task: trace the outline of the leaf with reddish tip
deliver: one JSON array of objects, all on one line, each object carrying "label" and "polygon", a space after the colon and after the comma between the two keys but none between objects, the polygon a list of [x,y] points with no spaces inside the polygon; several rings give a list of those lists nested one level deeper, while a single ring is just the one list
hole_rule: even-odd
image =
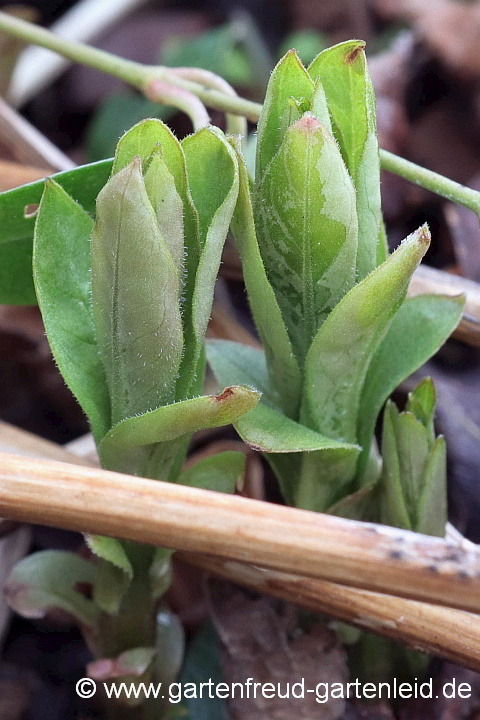
[{"label": "leaf with reddish tip", "polygon": [[88,676],[98,681],[104,681],[117,678],[130,677],[140,677],[144,675],[150,666],[155,656],[156,652],[155,648],[151,647],[140,647],[125,651],[115,658],[104,658],[88,663],[87,668]]},{"label": "leaf with reddish tip", "polygon": [[11,572],[4,587],[5,596],[10,606],[21,615],[28,618],[43,618],[49,610],[57,608],[71,615],[83,626],[92,631],[97,631],[100,610],[95,603],[80,592],[78,588],[82,583],[94,586],[98,579],[98,567],[91,562],[72,553],[49,550],[30,555],[18,563]]},{"label": "leaf with reddish tip", "polygon": [[358,240],[357,279],[361,280],[388,256],[383,229],[380,192],[380,166],[376,127],[375,95],[367,66],[363,41],[351,40],[336,45],[321,52],[309,66],[308,71],[313,80],[321,80],[325,92],[332,121],[333,133],[338,142],[347,167],[355,186],[359,233]]},{"label": "leaf with reddish tip", "polygon": [[282,143],[284,134],[290,125],[302,116],[305,111],[310,110],[314,84],[297,55],[295,50],[290,50],[278,63],[274,69],[269,81],[257,129],[256,168],[256,182],[261,181],[269,165]]},{"label": "leaf with reddish tip", "polygon": [[298,362],[302,364],[316,332],[329,313],[354,284],[357,252],[357,221],[355,205],[355,192],[336,142],[322,123],[310,113],[306,114],[287,129],[281,146],[257,186],[257,201],[254,209],[257,238],[268,278],[275,292]]},{"label": "leaf with reddish tip", "polygon": [[352,443],[358,442],[357,428],[362,390],[369,366],[395,315],[405,298],[411,276],[428,248],[430,241],[428,227],[424,226],[408,237],[392,255],[346,295],[330,314],[318,332],[309,350],[305,365],[305,391],[302,409],[303,422],[329,437]]},{"label": "leaf with reddish tip", "polygon": [[203,396],[163,406],[145,414],[124,420],[111,429],[100,446],[100,456],[104,464],[110,468],[125,472],[131,471],[124,456],[124,450],[127,455],[130,449],[140,451],[144,448],[147,454],[151,451],[150,446],[159,443],[164,447],[174,446],[173,440],[183,441],[184,437],[196,431],[230,424],[254,408],[260,399],[260,393],[249,388],[238,386],[226,388],[221,394]]}]

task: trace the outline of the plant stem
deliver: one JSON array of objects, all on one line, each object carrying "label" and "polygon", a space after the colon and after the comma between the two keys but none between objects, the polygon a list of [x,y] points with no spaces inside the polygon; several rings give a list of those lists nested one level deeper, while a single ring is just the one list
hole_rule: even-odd
[{"label": "plant stem", "polygon": [[[151,97],[154,89],[155,82],[162,81],[198,97],[207,107],[246,117],[253,122],[257,122],[263,105],[179,76],[175,70],[160,66],[148,66],[118,57],[104,51],[85,45],[65,40],[44,29],[0,11],[0,30],[58,53],[78,63],[92,67],[123,80]],[[382,168],[405,178],[441,196],[465,206],[480,215],[480,193],[436,173],[397,156],[385,150],[380,150],[380,159]]]},{"label": "plant stem", "polygon": [[480,214],[480,193],[474,190],[454,181],[385,150],[380,150],[381,167],[385,170],[401,176],[408,180],[429,190],[447,199],[462,205],[470,209],[478,215]]},{"label": "plant stem", "polygon": [[145,77],[145,66],[138,63],[115,56],[107,52],[83,44],[65,40],[45,29],[0,11],[0,30],[23,40],[43,47],[81,64],[93,67],[121,79],[139,89],[143,89]]}]

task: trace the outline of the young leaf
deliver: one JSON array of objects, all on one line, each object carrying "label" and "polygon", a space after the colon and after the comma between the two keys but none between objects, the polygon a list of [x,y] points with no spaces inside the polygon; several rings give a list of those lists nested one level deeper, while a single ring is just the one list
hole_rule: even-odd
[{"label": "young leaf", "polygon": [[363,41],[351,40],[334,46],[321,52],[309,66],[308,71],[313,80],[320,79],[323,85],[332,119],[333,132],[339,143],[342,154],[356,189],[356,202],[359,234],[358,239],[357,280],[361,280],[379,264],[385,260],[388,254],[383,231],[380,191],[380,167],[378,145],[376,134],[376,120],[375,97],[367,66]]},{"label": "young leaf", "polygon": [[[145,182],[148,196],[154,208],[161,233],[169,246],[178,268],[186,261],[187,271],[187,286],[185,290],[188,299],[193,292],[189,289],[188,276],[194,275],[197,267],[200,249],[198,233],[198,215],[194,207],[188,186],[185,158],[181,145],[168,126],[158,119],[148,119],[140,122],[124,134],[118,143],[112,172],[115,174],[130,164],[135,157],[140,157],[145,174]],[[168,236],[169,222],[164,216],[165,212],[162,201],[163,193],[159,191],[165,181],[158,173],[168,173],[174,180],[176,193],[183,203],[183,229],[185,238],[182,242],[182,252],[180,257],[179,239],[175,248],[170,247],[170,240]],[[166,182],[170,193],[174,192],[170,182]]]},{"label": "young leaf", "polygon": [[410,412],[397,413],[394,422],[394,431],[396,436],[397,450],[399,461],[400,479],[407,509],[411,522],[412,527],[416,530],[417,518],[417,506],[423,491],[425,469],[429,452],[429,441],[426,429]]},{"label": "young leaf", "polygon": [[440,436],[436,440],[429,457],[424,476],[424,489],[417,508],[417,522],[415,530],[420,533],[444,537],[447,518],[447,489],[446,466],[446,447],[444,438]]},{"label": "young leaf", "polygon": [[294,421],[278,411],[263,404],[259,403],[252,411],[235,421],[235,428],[244,442],[254,449],[268,453],[293,453],[310,452],[320,450],[339,450],[357,457],[359,446],[338,441],[325,436]]},{"label": "young leaf", "polygon": [[262,392],[262,402],[274,407],[281,405],[269,385],[268,369],[264,350],[259,349],[236,342],[219,339],[206,339],[207,358],[217,381],[223,387],[236,384],[250,386]]},{"label": "young leaf", "polygon": [[393,402],[388,401],[384,411],[382,442],[383,471],[382,478],[382,500],[381,519],[382,523],[409,530],[413,529],[406,502],[405,495],[403,491],[397,442],[396,437],[396,423],[399,413]]},{"label": "young leaf", "polygon": [[175,175],[174,168],[182,165],[182,156],[180,144],[168,126],[160,120],[155,118],[150,118],[139,122],[127,131],[118,142],[112,168],[112,175],[116,174],[129,165],[135,157],[140,157],[144,170],[155,149],[159,148],[171,173]]},{"label": "young leaf", "polygon": [[[44,179],[0,194],[0,304],[35,305],[37,301],[34,288],[32,273],[32,253],[35,216],[25,217],[25,207],[39,205],[45,186]],[[53,175],[53,179],[88,212],[94,212],[96,196],[107,180],[112,166],[112,160],[106,160],[99,163],[94,163]]]},{"label": "young leaf", "polygon": [[169,249],[180,280],[183,280],[185,255],[184,238],[184,220],[183,216],[184,206],[181,198],[177,191],[174,178],[169,171],[168,167],[162,156],[161,151],[153,152],[147,171],[144,176],[145,189],[156,216],[159,230]]},{"label": "young leaf", "polygon": [[110,402],[104,369],[99,354],[95,334],[91,303],[91,246],[90,239],[93,223],[89,215],[53,180],[47,180],[35,227],[33,269],[36,291],[50,347],[64,379],[89,418],[96,441],[100,442],[110,427]]},{"label": "young leaf", "polygon": [[111,469],[125,470],[122,466],[121,450],[164,443],[168,446],[177,438],[183,442],[183,437],[196,431],[230,424],[255,407],[260,398],[260,393],[251,389],[242,387],[229,387],[218,395],[203,396],[174,403],[123,421],[114,426],[104,439],[99,450],[103,465]]},{"label": "young leaf", "polygon": [[178,484],[230,494],[234,492],[238,484],[242,484],[245,470],[246,457],[245,453],[233,451],[227,451],[202,459],[180,474],[177,480]]},{"label": "young leaf", "polygon": [[247,170],[239,148],[235,146],[238,160],[240,179],[239,195],[232,221],[232,230],[242,261],[245,283],[254,321],[264,345],[271,386],[278,400],[276,402],[288,416],[294,418],[298,416],[301,388],[301,375],[275,294],[266,275],[256,236]]},{"label": "young leaf", "polygon": [[329,313],[354,284],[357,249],[357,224],[354,189],[335,141],[322,123],[308,113],[287,129],[281,146],[257,186],[257,202],[255,206],[255,223],[259,245],[268,278],[275,292],[298,362],[302,364],[317,330]]},{"label": "young leaf", "polygon": [[[302,453],[300,461],[296,472],[290,475],[289,482],[295,486],[294,495],[294,506],[316,512],[326,512],[335,503],[345,495],[346,489],[354,475],[357,458],[357,453],[353,450],[354,446],[351,450],[334,449],[309,453]],[[281,488],[286,485],[285,480],[280,482]]]},{"label": "young leaf", "polygon": [[49,609],[58,608],[70,614],[83,626],[91,630],[97,630],[99,618],[99,609],[94,603],[77,590],[78,585],[82,583],[93,585],[98,581],[98,568],[91,562],[71,553],[49,550],[27,556],[14,567],[5,584],[4,591],[8,604],[17,612],[26,618],[43,618]]},{"label": "young leaf", "polygon": [[[195,281],[201,250],[199,216],[192,199],[187,176],[186,160],[183,148],[170,129],[158,119],[148,119],[139,123],[129,130],[119,141],[114,162],[113,173],[118,172],[129,164],[137,155],[141,158],[146,174],[145,181],[150,200],[153,204],[160,230],[172,250],[167,234],[169,223],[163,216],[165,211],[153,197],[152,178],[155,167],[154,157],[159,156],[163,159],[166,169],[174,179],[176,192],[183,202],[183,236],[182,264],[184,271],[181,276],[182,284],[182,318],[184,334],[184,353],[177,392],[177,399],[184,399],[191,385],[196,369],[195,363],[198,358],[198,339],[195,334],[191,315]],[[178,239],[172,253],[177,269],[180,265],[180,244]],[[201,169],[203,173],[212,163],[211,157]],[[197,134],[192,137],[191,143],[197,144]],[[213,176],[218,182],[218,175]],[[222,191],[221,183],[218,190]],[[150,170],[153,162],[154,168]]]},{"label": "young leaf", "polygon": [[375,270],[345,296],[330,314],[318,332],[308,353],[305,365],[305,391],[302,410],[305,424],[311,424],[318,431],[330,437],[353,443],[357,442],[357,427],[361,394],[367,372],[373,356],[388,329],[392,319],[404,300],[411,276],[429,246],[430,238],[428,228],[424,226],[407,238],[389,259]]},{"label": "young leaf", "polygon": [[188,274],[192,273],[193,290],[190,303],[187,298],[184,307],[184,320],[186,332],[185,352],[181,369],[176,400],[191,396],[197,367],[211,311],[214,289],[225,241],[237,199],[239,183],[237,159],[234,152],[220,131],[213,127],[208,127],[184,139],[182,145],[186,161],[188,181],[193,201],[199,217],[199,232],[200,254],[195,273],[189,265]]},{"label": "young leaf", "polygon": [[98,561],[99,575],[98,580],[93,589],[93,600],[98,607],[107,614],[116,615],[120,609],[124,598],[130,586],[130,580],[124,572],[110,563],[100,559]]},{"label": "young leaf", "polygon": [[187,647],[185,659],[179,680],[184,688],[187,683],[195,683],[198,689],[193,697],[185,698],[186,705],[180,717],[186,716],[186,720],[231,720],[226,701],[214,694],[213,699],[207,699],[206,693],[201,694],[200,689],[202,683],[208,683],[212,681],[217,685],[224,681],[224,664],[222,659],[221,644],[214,626],[209,621],[201,627]]},{"label": "young leaf", "polygon": [[320,80],[326,95],[332,121],[333,130],[351,177],[355,180],[364,150],[364,144],[370,131],[374,128],[375,115],[371,113],[368,82],[368,74],[364,49],[366,42],[359,40],[350,40],[333,46],[321,52],[310,64],[307,71],[313,81]]},{"label": "young leaf", "polygon": [[25,239],[14,240],[0,244],[0,304],[19,305],[36,305],[37,301],[32,274],[32,237]]},{"label": "young leaf", "polygon": [[97,338],[110,390],[113,424],[173,401],[183,350],[183,332],[180,311],[180,279],[169,249],[159,230],[157,221],[143,182],[140,160],[135,161],[113,176],[98,196],[96,224],[92,236],[92,299]]},{"label": "young leaf", "polygon": [[151,665],[156,654],[156,649],[152,647],[137,647],[125,651],[121,653],[115,658],[101,658],[89,663],[87,667],[88,675],[98,681],[102,681],[114,679],[131,680],[143,676]]},{"label": "young leaf", "polygon": [[281,59],[273,71],[268,85],[264,102],[257,129],[256,176],[257,182],[262,180],[264,174],[283,141],[283,136],[290,124],[298,120],[305,111],[310,109],[314,85],[297,55],[295,50],[291,50]]},{"label": "young leaf", "polygon": [[85,535],[85,540],[88,547],[96,556],[106,561],[122,571],[131,580],[133,577],[133,568],[122,544],[120,540],[113,538],[96,535]]},{"label": "young leaf", "polygon": [[435,439],[434,422],[436,406],[436,391],[431,377],[427,377],[409,394],[407,404],[406,410],[411,413],[423,424],[427,431],[430,445],[432,445]]},{"label": "young leaf", "polygon": [[107,613],[114,614],[118,612],[123,598],[133,578],[134,571],[121,541],[117,539],[95,535],[85,535],[85,540],[88,547],[99,559],[99,578],[94,588],[93,599],[98,606]]},{"label": "young leaf", "polygon": [[396,314],[384,338],[375,353],[370,363],[362,391],[358,416],[358,441],[363,449],[358,463],[357,475],[360,487],[372,439],[377,418],[383,404],[397,386],[436,353],[458,324],[462,316],[464,305],[464,296],[450,297],[435,295],[421,295],[405,301]]}]

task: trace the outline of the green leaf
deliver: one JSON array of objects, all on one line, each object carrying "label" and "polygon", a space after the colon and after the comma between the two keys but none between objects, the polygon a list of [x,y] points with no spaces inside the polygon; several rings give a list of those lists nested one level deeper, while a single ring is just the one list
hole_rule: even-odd
[{"label": "green leaf", "polygon": [[[192,389],[199,357],[199,347],[203,341],[203,333],[200,341],[192,319],[194,290],[202,246],[206,238],[210,218],[204,218],[204,236],[200,239],[199,215],[193,203],[189,185],[184,149],[167,126],[159,120],[149,119],[139,123],[126,133],[118,142],[113,171],[115,173],[127,166],[135,157],[140,156],[146,174],[145,181],[149,198],[153,199],[151,186],[153,178],[150,174],[150,168],[155,156],[160,155],[165,163],[165,169],[174,178],[176,191],[183,203],[183,262],[185,269],[182,276],[182,318],[184,334],[184,353],[180,370],[176,398],[178,400],[184,399]],[[159,226],[164,238],[170,247],[178,269],[180,265],[179,239],[176,243],[170,243],[167,237],[169,222],[162,219],[163,211],[162,204],[155,201],[154,206]],[[205,167],[200,168],[200,180],[206,168],[214,163],[213,171],[218,169],[218,142],[214,147],[216,162],[213,157],[205,158]],[[205,145],[196,133],[188,140],[195,148]],[[219,192],[228,192],[221,185],[218,176],[214,175],[217,189],[216,198]]]},{"label": "green leaf", "polygon": [[374,91],[368,71],[363,41],[351,40],[324,50],[309,66],[308,71],[313,80],[320,79],[325,91],[332,119],[333,131],[356,189],[356,203],[358,219],[358,238],[357,279],[361,280],[388,256],[384,242],[380,192],[380,167],[378,145],[376,134],[376,115]]},{"label": "green leaf", "polygon": [[85,540],[88,547],[96,556],[106,561],[122,571],[131,580],[133,577],[133,568],[122,544],[120,540],[113,538],[96,535],[92,535],[86,534]]},{"label": "green leaf", "polygon": [[409,394],[406,409],[410,412],[423,424],[427,431],[430,445],[435,441],[434,421],[436,406],[436,392],[435,387],[431,378],[427,377]]},{"label": "green leaf", "polygon": [[446,447],[444,438],[440,436],[436,440],[429,457],[424,476],[424,489],[417,508],[417,522],[415,530],[420,533],[444,537],[447,518],[447,489],[446,466]]},{"label": "green leaf", "polygon": [[411,276],[429,246],[430,238],[428,228],[424,226],[407,238],[389,259],[353,288],[334,309],[318,332],[309,351],[305,365],[305,392],[302,413],[305,424],[311,424],[319,432],[327,436],[352,443],[357,443],[357,428],[362,390],[370,363],[394,316],[404,300]]},{"label": "green leaf", "polygon": [[175,403],[123,421],[114,426],[104,439],[100,447],[100,454],[103,464],[111,469],[125,470],[122,466],[122,448],[132,448],[162,443],[172,445],[171,441],[202,429],[218,427],[232,423],[244,414],[250,411],[259,401],[260,393],[244,387],[228,387],[218,395],[203,396]]},{"label": "green leaf", "polygon": [[[123,135],[117,146],[113,170],[114,174],[129,165],[135,157],[140,157],[145,174],[145,182],[148,196],[154,208],[160,230],[171,251],[178,269],[182,268],[186,259],[187,274],[185,292],[187,305],[192,295],[194,279],[200,252],[200,246],[198,222],[198,214],[193,204],[188,184],[185,158],[182,146],[168,126],[158,119],[147,119],[137,124]],[[167,236],[172,216],[165,218],[165,196],[161,189],[167,178],[170,189],[170,203],[179,204],[172,197],[174,191],[169,180],[170,175],[174,180],[176,192],[183,204],[183,224],[182,253],[178,236],[175,243]]]},{"label": "green leaf", "polygon": [[113,176],[98,196],[96,224],[92,236],[92,302],[98,343],[110,391],[113,424],[173,401],[183,350],[183,332],[180,311],[180,279],[169,249],[159,230],[156,218],[145,189],[140,163],[138,159]]},{"label": "green leaf", "polygon": [[325,91],[332,120],[333,130],[351,177],[355,180],[364,152],[364,144],[371,130],[375,128],[375,116],[370,104],[366,59],[364,50],[366,42],[359,40],[350,40],[333,46],[323,51],[312,61],[307,71],[314,82],[319,78]]},{"label": "green leaf", "polygon": [[230,385],[239,384],[255,388],[262,393],[262,402],[274,407],[279,404],[275,394],[269,386],[269,379],[265,351],[236,342],[220,339],[206,339],[207,358],[218,383],[224,387]]},{"label": "green leaf", "polygon": [[351,450],[339,449],[327,450],[323,452],[303,453],[301,457],[301,462],[296,474],[290,477],[290,483],[294,482],[296,484],[294,502],[295,507],[306,509],[315,512],[326,512],[335,503],[344,496],[354,472],[358,455],[351,446]]},{"label": "green leaf", "polygon": [[354,189],[335,141],[323,124],[308,113],[288,128],[281,146],[257,186],[255,210],[255,223],[259,245],[268,278],[275,292],[297,359],[302,364],[317,330],[330,312],[354,284],[357,249],[357,224]]},{"label": "green leaf", "polygon": [[[0,304],[33,305],[37,303],[32,276],[32,250],[35,219],[32,215],[25,217],[25,207],[39,205],[46,183],[42,180],[0,194]],[[112,160],[106,160],[99,163],[95,163],[53,175],[53,179],[89,213],[94,211],[96,196],[107,180],[112,166]]]},{"label": "green leaf", "polygon": [[339,517],[366,522],[373,522],[378,523],[380,520],[376,487],[372,486],[366,486],[344,497],[329,508],[327,513]]},{"label": "green leaf", "polygon": [[295,50],[291,50],[278,62],[271,75],[258,124],[257,133],[256,178],[257,182],[262,180],[263,176],[282,143],[284,134],[291,123],[296,121],[305,111],[310,109],[314,85],[303,65],[296,54]]},{"label": "green leaf", "polygon": [[224,681],[223,666],[220,650],[220,642],[214,627],[211,622],[207,622],[197,633],[188,647],[178,687],[179,692],[188,683],[187,687],[194,683],[197,685],[194,698],[185,698],[190,720],[229,720],[229,716],[226,701],[218,698],[208,699],[206,692],[200,693],[199,683],[207,683],[211,681],[217,685]]},{"label": "green leaf", "polygon": [[186,161],[188,181],[194,205],[199,215],[199,229],[200,255],[195,274],[188,266],[188,274],[192,273],[193,290],[190,303],[188,292],[184,307],[184,321],[186,329],[185,352],[182,365],[177,395],[177,399],[182,399],[191,395],[197,367],[203,345],[212,306],[214,289],[224,245],[237,199],[239,183],[238,166],[235,154],[219,129],[207,127],[184,139],[182,143]]},{"label": "green leaf", "polygon": [[121,541],[114,538],[86,534],[85,540],[88,547],[99,559],[99,578],[94,588],[93,601],[104,611],[111,614],[117,613],[120,608],[121,602],[133,578],[134,571]]},{"label": "green leaf", "polygon": [[429,453],[429,445],[427,432],[424,426],[410,412],[402,412],[395,417],[394,426],[397,445],[397,452],[399,460],[400,479],[407,509],[411,522],[412,528],[416,530],[417,518],[417,509],[419,500],[423,491],[424,481],[424,474]]},{"label": "green leaf", "polygon": [[33,268],[36,291],[51,350],[64,379],[89,418],[96,441],[100,442],[110,427],[110,402],[105,374],[99,354],[95,334],[91,304],[91,245],[90,240],[93,223],[89,215],[54,181],[48,179],[38,214],[35,230]]},{"label": "green leaf", "polygon": [[220,492],[232,494],[237,486],[243,484],[246,458],[245,453],[233,451],[227,451],[202,459],[180,474],[177,480],[178,484]]},{"label": "green leaf", "polygon": [[81,583],[94,584],[98,581],[98,568],[92,563],[72,553],[50,550],[37,553],[26,557],[14,567],[5,584],[4,591],[8,603],[17,612],[26,618],[43,618],[49,609],[58,608],[72,615],[83,627],[96,631],[99,619],[99,609],[94,603],[76,589]]},{"label": "green leaf", "polygon": [[449,297],[438,295],[421,295],[405,301],[396,314],[383,340],[372,358],[362,390],[358,420],[358,441],[363,450],[359,460],[357,475],[361,483],[378,415],[385,401],[389,397],[396,387],[434,355],[459,323],[462,316],[464,305],[464,297]]},{"label": "green leaf", "polygon": [[154,661],[154,674],[156,682],[162,682],[164,686],[168,686],[177,679],[183,663],[185,646],[185,632],[181,621],[177,615],[164,606],[159,611],[156,616],[156,632],[155,643],[156,655]]},{"label": "green leaf", "polygon": [[405,495],[403,491],[397,440],[396,435],[396,423],[399,413],[394,403],[388,401],[384,412],[382,442],[383,471],[381,483],[382,495],[381,522],[385,524],[412,530],[413,526],[407,507]]},{"label": "green leaf", "polygon": [[259,402],[253,411],[235,421],[235,428],[244,442],[254,449],[268,453],[295,453],[337,449],[346,451],[356,456],[359,450],[358,446],[337,441],[312,430],[292,420],[278,411]]},{"label": "green leaf", "polygon": [[184,226],[183,217],[184,207],[182,199],[177,191],[174,178],[169,171],[160,151],[154,152],[144,176],[145,189],[155,213],[160,233],[168,247],[180,280],[183,281],[185,256],[184,239]]},{"label": "green leaf", "polygon": [[297,417],[300,402],[301,384],[301,375],[275,294],[266,274],[265,269],[258,245],[256,236],[247,170],[239,148],[236,148],[240,177],[240,186],[237,204],[232,221],[232,230],[242,261],[245,283],[253,317],[265,349],[270,380],[270,384],[278,399],[278,404],[289,417]]},{"label": "green leaf", "polygon": [[150,566],[149,573],[150,588],[152,599],[157,600],[165,594],[171,585],[173,573],[172,570],[172,556],[174,551],[171,549],[156,547],[154,553],[153,559]]}]

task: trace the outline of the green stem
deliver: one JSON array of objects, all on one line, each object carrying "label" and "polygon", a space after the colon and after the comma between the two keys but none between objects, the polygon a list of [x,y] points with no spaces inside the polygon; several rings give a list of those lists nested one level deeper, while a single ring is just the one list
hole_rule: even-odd
[{"label": "green stem", "polygon": [[429,190],[447,199],[462,205],[470,209],[478,215],[480,212],[480,193],[474,190],[454,181],[385,150],[380,150],[381,167],[385,170],[401,176],[408,180]]},{"label": "green stem", "polygon": [[75,62],[95,68],[121,79],[139,89],[143,89],[145,78],[145,66],[135,62],[120,58],[109,53],[86,45],[62,39],[51,32],[19,18],[0,12],[0,30],[30,43],[38,45],[53,51]]},{"label": "green stem", "polygon": [[[253,122],[257,121],[260,115],[262,105],[191,80],[176,74],[174,69],[170,69],[160,66],[148,66],[121,58],[89,46],[65,40],[42,28],[10,15],[0,12],[0,29],[25,41],[47,48],[75,62],[92,67],[123,80],[142,91],[150,97],[155,96],[155,84],[162,81],[196,96],[208,107],[237,115],[244,116]],[[381,167],[450,200],[458,203],[480,214],[480,193],[438,174],[399,157],[385,150],[380,150]]]}]

